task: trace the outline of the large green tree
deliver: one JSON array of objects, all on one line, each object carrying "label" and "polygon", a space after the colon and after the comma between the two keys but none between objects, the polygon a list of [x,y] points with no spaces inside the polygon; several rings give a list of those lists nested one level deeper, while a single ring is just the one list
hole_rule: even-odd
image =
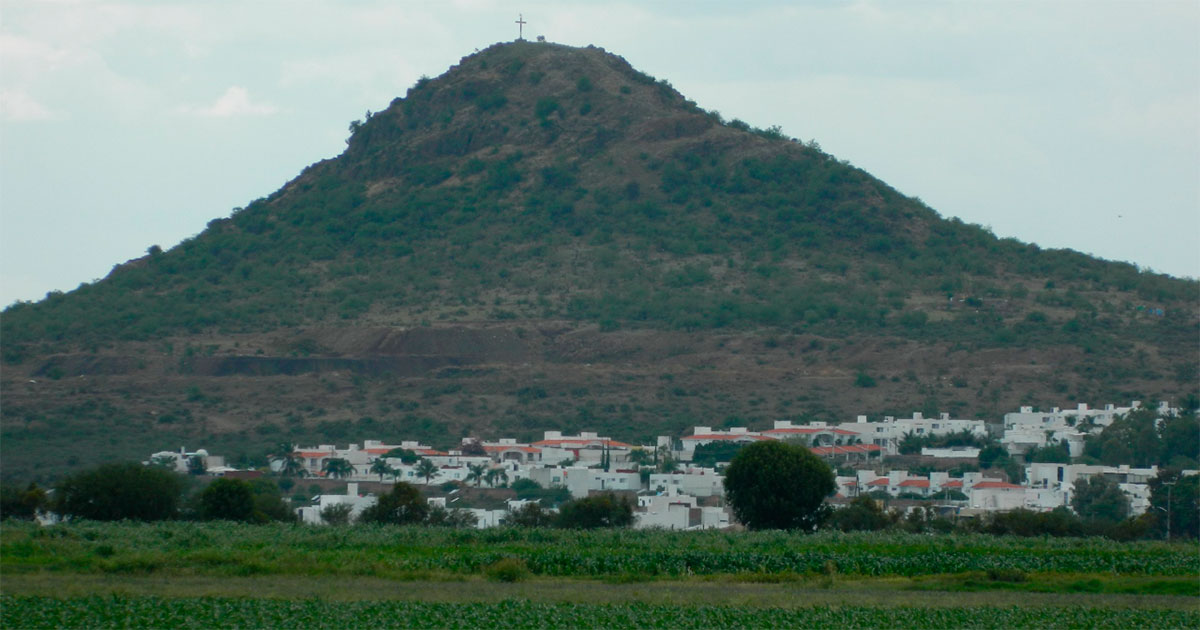
[{"label": "large green tree", "polygon": [[1074,485],[1074,494],[1071,499],[1071,507],[1082,519],[1112,523],[1122,521],[1130,515],[1130,502],[1128,496],[1120,489],[1116,483],[1101,475],[1077,480]]},{"label": "large green tree", "polygon": [[1165,537],[1169,533],[1171,539],[1200,537],[1200,475],[1182,476],[1179,470],[1167,469],[1161,471],[1157,477],[1149,482],[1152,510],[1156,518],[1155,531]]},{"label": "large green tree", "polygon": [[796,529],[812,532],[819,523],[824,500],[836,489],[834,473],[826,463],[802,446],[776,441],[765,441],[748,445],[739,452],[725,471],[725,488],[726,496],[737,520],[751,529]]},{"label": "large green tree", "polygon": [[696,466],[709,467],[715,467],[717,463],[730,461],[743,448],[744,443],[728,441],[716,441],[698,446],[693,451],[692,464]]},{"label": "large green tree", "polygon": [[248,522],[254,520],[255,500],[254,492],[250,484],[242,480],[221,478],[216,480],[205,488],[199,495],[199,513],[201,518],[213,520],[227,520]]},{"label": "large green tree", "polygon": [[103,521],[124,520],[157,521],[174,517],[178,510],[185,483],[179,475],[155,466],[143,466],[137,462],[105,464],[93,469],[67,476],[55,487],[53,510],[63,516]]}]

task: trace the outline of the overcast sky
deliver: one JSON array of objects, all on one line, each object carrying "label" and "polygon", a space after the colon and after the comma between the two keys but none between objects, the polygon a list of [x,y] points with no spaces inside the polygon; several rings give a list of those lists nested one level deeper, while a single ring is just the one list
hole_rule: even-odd
[{"label": "overcast sky", "polygon": [[1179,276],[1200,277],[1200,2],[697,2],[541,2],[357,0],[1,1],[0,6],[0,304],[41,299],[50,290],[69,291],[157,244],[167,248],[203,230],[208,221],[278,189],[307,165],[341,153],[350,121],[381,109],[423,75],[439,76],[466,54],[517,36],[518,12],[528,21],[524,35],[572,45],[597,45],[624,57],[637,68],[670,83],[701,106],[761,127],[774,125],[868,171],[935,210],[1044,247],[1065,247]]}]

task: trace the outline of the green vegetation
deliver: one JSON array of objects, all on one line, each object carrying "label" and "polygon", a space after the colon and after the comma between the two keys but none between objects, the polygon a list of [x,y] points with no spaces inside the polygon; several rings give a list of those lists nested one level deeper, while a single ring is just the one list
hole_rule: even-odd
[{"label": "green vegetation", "polygon": [[1106,465],[1127,464],[1142,467],[1154,465],[1168,467],[1196,469],[1200,464],[1200,420],[1193,414],[1162,417],[1153,409],[1138,409],[1116,420],[1097,434],[1093,433],[1086,440],[1084,454]]},{"label": "green vegetation", "polygon": [[175,473],[156,467],[130,462],[103,465],[93,470],[83,471],[66,477],[55,487],[52,510],[67,517],[106,521],[131,520],[152,521],[172,518],[178,510],[184,489],[184,480]]},{"label": "green vegetation", "polygon": [[548,603],[519,600],[467,603],[423,602],[337,602],[310,600],[301,602],[267,599],[199,598],[172,599],[120,596],[61,599],[46,597],[2,597],[2,623],[7,627],[64,627],[123,628],[131,627],[228,628],[269,626],[280,627],[391,627],[400,619],[405,626],[443,628],[537,628],[554,627],[591,628],[667,627],[672,628],[761,627],[816,628],[879,627],[934,628],[1119,627],[1169,628],[1195,627],[1200,621],[1196,611],[1061,607],[989,606],[944,608],[851,606],[813,606],[778,608],[630,603],[622,604],[588,604]]},{"label": "green vegetation", "polygon": [[47,495],[44,489],[40,488],[36,483],[31,482],[25,487],[7,483],[0,484],[0,520],[7,519],[32,520],[39,509],[43,509],[47,503]]},{"label": "green vegetation", "polygon": [[716,441],[697,446],[693,452],[692,465],[700,467],[714,467],[719,463],[729,463],[736,454],[743,448],[744,444],[730,441]]},{"label": "green vegetation", "polygon": [[633,524],[634,519],[632,502],[626,497],[618,497],[612,493],[602,493],[565,502],[560,506],[556,526],[569,529],[585,529],[627,527]]},{"label": "green vegetation", "polygon": [[429,515],[429,507],[425,499],[415,487],[403,482],[398,482],[393,487],[391,491],[379,497],[378,501],[360,514],[359,521],[365,523],[404,525],[422,523]]},{"label": "green vegetation", "polygon": [[823,503],[836,489],[833,472],[827,464],[806,448],[798,445],[773,440],[750,444],[740,450],[726,469],[724,482],[726,497],[737,520],[751,529],[797,529],[801,531],[814,531],[823,519]]},{"label": "green vegetation", "polygon": [[220,519],[238,521],[252,521],[254,510],[254,495],[249,483],[241,480],[227,479],[222,478],[214,481],[199,494],[200,517],[206,519]]},{"label": "green vegetation", "polygon": [[[343,156],[314,165],[278,192],[214,221],[198,237],[120,268],[103,281],[6,310],[3,325],[7,361],[19,361],[43,344],[82,344],[212,330],[259,331],[298,325],[355,321],[371,313],[390,312],[415,321],[417,305],[469,305],[467,317],[500,296],[518,317],[561,317],[633,327],[709,329],[767,326],[838,336],[860,333],[958,341],[979,347],[1067,344],[1098,352],[1127,350],[1133,338],[1157,345],[1190,338],[1195,283],[1139,271],[1136,267],[997,238],[984,228],[948,219],[814,146],[782,141],[780,129],[753,130],[734,121],[726,130],[663,82],[645,81],[624,62],[560,47],[535,50],[516,44],[488,49],[445,76],[421,82],[385,110],[356,123]],[[636,102],[600,89],[596,75],[570,79],[575,88],[560,92],[528,87],[537,66],[586,68],[623,75],[657,96]],[[770,153],[716,152],[711,138],[743,128],[740,146],[774,139]],[[566,135],[558,126],[585,106],[595,136]],[[648,138],[629,134],[634,121],[666,121]],[[484,66],[519,68],[500,81],[478,77]],[[1166,308],[1161,319],[1136,308],[1148,304]],[[637,172],[617,172],[617,161],[637,165]],[[531,115],[540,122],[537,130],[520,126]],[[858,384],[869,388],[874,377],[863,373]],[[1030,292],[1030,283],[1052,288]]]},{"label": "green vegetation", "polygon": [[897,533],[686,532],[638,531],[623,529],[563,530],[504,528],[486,530],[368,525],[349,527],[311,527],[289,524],[250,525],[231,522],[92,523],[82,522],[47,528],[8,520],[0,532],[0,564],[6,577],[30,572],[119,574],[290,575],[366,575],[408,580],[437,575],[481,575],[483,569],[506,557],[520,557],[534,576],[585,577],[720,575],[735,574],[826,574],[834,566],[838,574],[850,576],[910,576],[952,574],[993,569],[1018,569],[1030,573],[1117,573],[1122,575],[1183,576],[1200,574],[1200,560],[1188,544],[1153,542],[1113,543],[1102,538],[1026,538],[972,534],[937,536]]},{"label": "green vegetation", "polygon": [[1129,516],[1130,504],[1128,496],[1120,489],[1116,483],[1102,476],[1097,476],[1092,478],[1077,480],[1074,486],[1074,494],[1071,499],[1071,508],[1083,518],[1111,523],[1120,522]]},{"label": "green vegetation", "polygon": [[[690,420],[845,419],[853,403],[884,414],[923,409],[991,419],[1018,404],[1063,404],[1061,400],[1195,399],[1196,284],[1067,251],[1045,251],[939,214],[815,146],[787,140],[778,128],[757,129],[703,110],[670,87],[601,50],[514,43],[472,54],[441,78],[424,78],[387,107],[354,123],[345,154],[313,165],[277,191],[213,221],[193,239],[118,266],[103,280],[7,309],[0,319],[6,393],[0,416],[6,480],[47,484],[74,468],[198,442],[237,466],[261,466],[275,442],[324,443],[374,436],[421,440],[444,448],[488,422],[524,437],[540,429],[597,429],[638,439],[679,432]],[[577,353],[556,344],[566,336],[530,334],[485,357],[438,340],[435,361],[412,360],[404,347],[357,346],[347,329],[444,332],[455,327],[532,331],[545,327],[569,329],[586,346]],[[765,378],[747,388],[706,377],[754,339],[771,340],[757,356],[783,374],[826,379],[800,397]],[[576,366],[609,366],[622,353],[632,353],[637,373],[574,396]],[[659,394],[638,381],[661,367],[665,355],[681,356],[679,382]],[[299,393],[267,402],[256,393],[314,373],[322,378]],[[479,360],[532,367],[472,376],[465,364]],[[675,347],[631,350],[630,338],[648,331]],[[417,397],[395,392],[399,375],[426,378]],[[1106,440],[1092,457],[1117,459],[1122,442]],[[920,353],[910,378],[888,361]],[[260,387],[228,385],[243,376],[281,381]],[[989,357],[961,376],[958,357]],[[542,371],[554,372],[538,382],[514,382]],[[1186,453],[1171,453],[1165,459],[1182,467]],[[442,373],[442,358],[462,365]],[[544,371],[543,361],[569,368]]]},{"label": "green vegetation", "polygon": [[486,530],[392,526],[318,527],[278,524],[256,526],[234,522],[74,523],[48,527],[8,520],[0,531],[0,567],[6,580],[0,605],[3,627],[83,626],[92,627],[216,627],[392,624],[398,618],[434,627],[557,627],[783,625],[790,627],[841,627],[848,624],[925,627],[1044,627],[1050,622],[1068,625],[1129,624],[1158,627],[1195,626],[1199,559],[1185,544],[1112,543],[1098,539],[1034,539],[972,535],[865,534],[761,532],[504,529]]}]

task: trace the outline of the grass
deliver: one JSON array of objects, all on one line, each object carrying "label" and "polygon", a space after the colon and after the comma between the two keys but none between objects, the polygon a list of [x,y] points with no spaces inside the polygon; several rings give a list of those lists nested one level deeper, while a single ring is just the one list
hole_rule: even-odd
[{"label": "grass", "polygon": [[[479,530],[379,527],[248,526],[229,523],[77,523],[52,527],[6,522],[0,530],[0,627],[324,627],[394,625],[397,618],[421,627],[997,627],[1200,627],[1198,568],[1193,546],[1152,543],[1115,544],[1087,539],[1023,539],[1002,537],[701,532]],[[1034,560],[1050,570],[1027,571]]]},{"label": "grass", "polygon": [[236,578],[187,575],[157,576],[112,576],[39,573],[4,578],[3,595],[76,599],[93,596],[155,597],[172,599],[207,597],[236,598],[251,592],[256,599],[348,601],[410,601],[460,603],[518,600],[555,604],[572,603],[594,605],[636,602],[654,605],[683,606],[717,605],[756,608],[791,608],[811,606],[902,606],[943,608],[1015,606],[1195,610],[1195,599],[1168,594],[1156,594],[986,591],[957,593],[948,598],[945,591],[927,589],[913,590],[910,579],[871,579],[834,581],[830,587],[823,586],[819,578],[776,584],[750,583],[708,578],[616,584],[593,580],[537,578],[514,582],[500,582],[479,576],[459,577],[450,589],[444,580],[397,581],[372,577],[340,577],[260,576]]},{"label": "grass", "polygon": [[998,579],[1035,573],[1179,577],[1200,575],[1200,558],[1185,545],[1148,542],[1112,544],[1100,539],[1028,539],[979,535],[926,536],[899,534],[842,534],[835,532],[808,535],[777,532],[668,532],[525,530],[517,529],[463,530],[358,526],[344,528],[175,522],[152,524],[79,523],[49,528],[7,522],[0,531],[0,566],[6,575],[45,571],[126,575],[165,573],[240,577],[258,575],[328,575],[420,579],[448,575],[481,575],[487,567],[507,558],[519,558],[532,576],[605,579],[615,582],[732,574],[739,580],[756,583],[785,582],[804,576],[914,577],[982,572],[989,577],[966,578],[1005,589],[1024,582]]}]

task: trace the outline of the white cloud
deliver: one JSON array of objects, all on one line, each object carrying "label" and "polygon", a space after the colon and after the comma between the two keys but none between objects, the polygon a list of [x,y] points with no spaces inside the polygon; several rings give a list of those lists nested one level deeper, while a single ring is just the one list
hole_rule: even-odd
[{"label": "white cloud", "polygon": [[277,107],[266,103],[258,103],[251,101],[247,89],[239,86],[231,86],[211,105],[202,107],[186,106],[179,108],[181,112],[203,117],[220,118],[272,115],[279,111]]},{"label": "white cloud", "polygon": [[53,113],[24,91],[18,90],[2,90],[0,94],[0,120],[11,122],[31,122],[49,120],[55,118]]}]

